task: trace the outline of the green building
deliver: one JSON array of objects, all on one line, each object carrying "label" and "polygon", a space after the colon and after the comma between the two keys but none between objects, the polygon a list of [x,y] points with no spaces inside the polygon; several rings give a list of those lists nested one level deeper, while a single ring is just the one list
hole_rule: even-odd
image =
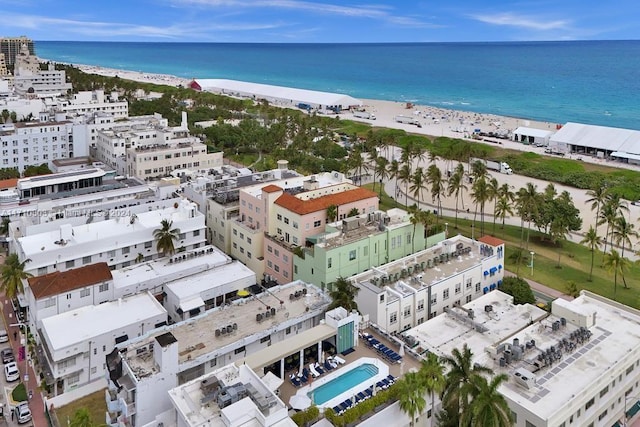
[{"label": "green building", "polygon": [[445,239],[445,233],[438,233],[427,237],[424,226],[420,224],[413,225],[410,220],[411,215],[404,210],[395,208],[385,212],[379,211],[346,219],[326,226],[325,232],[307,238],[304,247],[299,250],[294,260],[294,281],[299,279],[325,289],[331,289],[331,284],[339,277],[349,277],[376,267],[407,256],[431,246]]}]

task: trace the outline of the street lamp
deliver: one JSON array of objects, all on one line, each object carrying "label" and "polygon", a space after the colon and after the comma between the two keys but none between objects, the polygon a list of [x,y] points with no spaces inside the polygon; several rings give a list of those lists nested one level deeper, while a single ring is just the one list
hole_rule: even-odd
[{"label": "street lamp", "polygon": [[474,240],[474,225],[472,222],[471,227],[471,239]]},{"label": "street lamp", "polygon": [[530,251],[530,257],[531,255],[530,263],[531,271],[531,275],[533,278],[534,264],[534,257],[535,253],[536,252]]}]

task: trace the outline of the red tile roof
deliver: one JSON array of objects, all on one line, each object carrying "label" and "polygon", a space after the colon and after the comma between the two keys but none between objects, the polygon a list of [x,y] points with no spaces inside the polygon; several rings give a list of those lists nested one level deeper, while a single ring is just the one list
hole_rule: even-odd
[{"label": "red tile roof", "polygon": [[496,247],[504,244],[505,242],[502,240],[492,236],[486,235],[481,237],[477,240],[488,245]]},{"label": "red tile roof", "polygon": [[53,272],[45,275],[28,278],[29,286],[36,299],[41,299],[78,289],[88,286],[107,281],[112,280],[112,275],[107,263],[102,262],[81,267],[62,272]]},{"label": "red tile roof", "polygon": [[16,178],[12,178],[14,179],[8,179],[0,180],[0,189],[6,189],[15,188],[17,185],[18,179]]},{"label": "red tile roof", "polygon": [[271,184],[262,188],[262,191],[268,193],[272,193],[280,191],[284,191],[283,190],[281,187]]},{"label": "red tile roof", "polygon": [[283,193],[274,203],[300,215],[303,215],[327,209],[331,205],[339,206],[354,202],[371,198],[377,198],[379,194],[363,188],[358,188],[334,194],[325,195],[314,199],[306,200],[302,200],[288,193]]}]

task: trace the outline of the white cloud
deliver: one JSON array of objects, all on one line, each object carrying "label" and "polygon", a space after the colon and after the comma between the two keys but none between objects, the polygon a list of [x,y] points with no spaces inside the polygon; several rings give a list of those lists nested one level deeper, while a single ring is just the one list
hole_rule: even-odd
[{"label": "white cloud", "polygon": [[470,15],[471,18],[484,23],[501,26],[509,26],[531,30],[542,31],[559,30],[568,29],[571,23],[570,21],[561,19],[551,20],[539,17],[535,17],[515,14],[516,13],[504,12],[506,13],[490,14],[480,14]]}]

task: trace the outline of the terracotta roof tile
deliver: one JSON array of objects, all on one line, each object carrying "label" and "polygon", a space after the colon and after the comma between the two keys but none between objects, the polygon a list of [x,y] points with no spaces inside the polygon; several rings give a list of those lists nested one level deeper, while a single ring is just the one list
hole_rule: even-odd
[{"label": "terracotta roof tile", "polygon": [[262,191],[268,193],[272,193],[284,190],[282,188],[276,185],[271,184],[262,188]]},{"label": "terracotta roof tile", "polygon": [[17,185],[18,179],[16,178],[12,178],[14,179],[8,179],[0,180],[0,189],[6,189],[15,188]]},{"label": "terracotta roof tile", "polygon": [[49,297],[106,281],[112,280],[112,275],[107,263],[102,262],[81,267],[61,272],[54,272],[40,276],[32,277],[28,279],[29,286],[36,299],[36,300]]},{"label": "terracotta roof tile", "polygon": [[288,193],[283,193],[274,203],[283,207],[296,214],[303,215],[318,211],[325,210],[332,205],[340,206],[346,204],[374,197],[377,198],[379,194],[363,188],[357,188],[339,193],[326,195],[310,200],[302,200]]},{"label": "terracotta roof tile", "polygon": [[492,236],[486,235],[481,237],[477,240],[488,245],[496,247],[504,244],[505,242],[502,240]]}]

